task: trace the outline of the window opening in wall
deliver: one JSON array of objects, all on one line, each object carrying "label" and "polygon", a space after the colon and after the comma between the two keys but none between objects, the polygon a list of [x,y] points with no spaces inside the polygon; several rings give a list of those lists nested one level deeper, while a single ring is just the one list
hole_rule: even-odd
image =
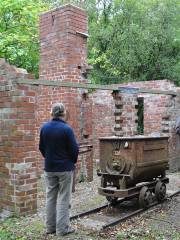
[{"label": "window opening in wall", "polygon": [[140,98],[137,98],[138,103],[137,108],[137,117],[138,115],[137,124],[137,133],[141,135],[144,134],[144,98],[142,97],[138,97]]}]

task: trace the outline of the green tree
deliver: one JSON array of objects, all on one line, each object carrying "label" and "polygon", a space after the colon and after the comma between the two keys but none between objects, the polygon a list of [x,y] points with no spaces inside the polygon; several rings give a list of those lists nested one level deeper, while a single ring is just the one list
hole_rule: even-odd
[{"label": "green tree", "polygon": [[140,81],[156,79],[162,79],[167,78],[173,80],[176,84],[180,85],[180,34],[179,29],[180,19],[178,14],[179,10],[179,1],[175,0],[118,0],[105,0],[100,3],[99,13],[93,24],[91,24],[89,44],[89,62],[95,67],[91,77],[95,82],[104,83],[116,83],[130,81]]},{"label": "green tree", "polygon": [[47,10],[47,5],[40,0],[1,0],[0,3],[0,57],[6,59],[9,63],[26,69],[30,72],[34,72],[37,77],[38,74],[39,53],[38,20],[38,16],[40,12]]}]

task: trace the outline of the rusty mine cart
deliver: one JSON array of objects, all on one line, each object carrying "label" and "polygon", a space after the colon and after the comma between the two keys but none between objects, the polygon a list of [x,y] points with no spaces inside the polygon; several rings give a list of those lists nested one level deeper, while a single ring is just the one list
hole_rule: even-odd
[{"label": "rusty mine cart", "polygon": [[116,136],[100,138],[100,168],[97,175],[101,176],[101,185],[98,189],[99,194],[104,195],[111,204],[115,204],[119,198],[127,200],[131,198],[138,197],[140,207],[145,208],[149,206],[152,202],[154,196],[158,201],[162,201],[166,196],[166,185],[169,181],[165,172],[168,168],[168,136],[150,136],[136,135],[138,136],[126,137],[120,137]]}]

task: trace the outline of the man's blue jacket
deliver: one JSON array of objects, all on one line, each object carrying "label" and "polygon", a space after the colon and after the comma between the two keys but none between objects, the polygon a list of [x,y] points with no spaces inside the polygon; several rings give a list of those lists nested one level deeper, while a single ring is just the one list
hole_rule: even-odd
[{"label": "man's blue jacket", "polygon": [[67,123],[60,119],[52,119],[52,120],[44,124],[41,129],[40,134],[39,149],[45,159],[45,166],[44,170],[47,172],[57,172],[70,171],[74,170],[75,166],[74,164],[77,162],[78,153],[79,149],[76,140],[75,136],[72,129]]}]

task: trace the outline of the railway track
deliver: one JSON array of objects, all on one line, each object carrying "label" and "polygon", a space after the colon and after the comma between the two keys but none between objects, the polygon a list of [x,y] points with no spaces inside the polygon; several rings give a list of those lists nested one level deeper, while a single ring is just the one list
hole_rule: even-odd
[{"label": "railway track", "polygon": [[95,208],[85,212],[80,213],[75,215],[70,218],[71,221],[76,220],[80,221],[84,224],[90,226],[94,227],[98,230],[101,230],[110,227],[114,226],[137,215],[142,213],[153,207],[158,205],[179,194],[180,194],[180,188],[179,190],[168,195],[163,201],[159,202],[155,201],[147,208],[146,209],[138,208],[138,204],[134,204],[133,202],[125,201],[124,199],[120,199],[115,206],[109,205],[111,204],[106,204],[102,206]]}]

